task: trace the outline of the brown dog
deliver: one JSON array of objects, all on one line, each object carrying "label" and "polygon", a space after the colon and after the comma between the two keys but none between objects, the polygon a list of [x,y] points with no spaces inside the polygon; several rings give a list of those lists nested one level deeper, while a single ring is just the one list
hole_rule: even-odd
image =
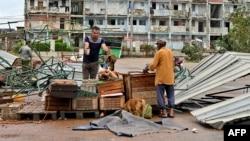
[{"label": "brown dog", "polygon": [[140,116],[144,118],[144,110],[146,106],[146,103],[144,99],[134,98],[136,99],[131,99],[127,101],[125,105],[124,105],[122,109],[123,109],[131,113],[136,116]]}]

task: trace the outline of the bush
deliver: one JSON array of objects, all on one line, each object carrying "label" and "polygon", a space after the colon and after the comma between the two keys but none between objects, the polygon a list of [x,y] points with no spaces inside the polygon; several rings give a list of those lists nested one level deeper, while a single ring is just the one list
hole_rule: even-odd
[{"label": "bush", "polygon": [[23,44],[21,41],[19,42],[13,46],[12,50],[14,54],[19,54],[19,50]]},{"label": "bush", "polygon": [[184,43],[184,47],[182,48],[181,52],[186,54],[187,56],[185,59],[189,61],[192,61],[197,62],[203,59],[203,54],[202,56],[203,52],[203,48],[202,47],[198,47],[196,44],[190,45],[188,44],[190,43]]},{"label": "bush", "polygon": [[63,40],[56,40],[55,43],[55,51],[72,51],[74,50],[65,43],[63,43]]},{"label": "bush", "polygon": [[50,43],[46,43],[34,42],[36,43],[32,43],[31,46],[33,50],[35,49],[37,51],[50,51]]}]

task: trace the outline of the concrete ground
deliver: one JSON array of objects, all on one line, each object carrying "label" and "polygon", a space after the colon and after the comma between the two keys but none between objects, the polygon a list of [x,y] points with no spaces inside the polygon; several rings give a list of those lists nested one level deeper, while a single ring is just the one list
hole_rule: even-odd
[{"label": "concrete ground", "polygon": [[[207,126],[199,123],[196,118],[191,115],[189,111],[184,111],[175,112],[175,118],[169,120],[181,126],[188,128],[188,130],[178,132],[174,133],[161,133],[149,134],[133,137],[123,137],[117,136],[113,133],[108,130],[77,131],[72,131],[72,128],[76,126],[88,124],[90,122],[98,118],[71,119],[63,120],[57,120],[53,121],[51,120],[33,121],[29,120],[13,121],[6,121],[0,120],[0,141],[29,141],[33,140],[38,141],[140,141],[158,141],[162,140],[171,141],[223,141],[223,130],[217,130]],[[146,64],[151,62],[153,58],[122,58],[117,61],[115,68],[115,70],[121,73],[126,73],[134,71],[142,71]],[[191,69],[197,64],[184,62],[184,66],[185,66]],[[156,121],[162,120],[155,114],[151,120]],[[192,132],[193,128],[199,129],[197,133]],[[27,101],[28,100],[32,99],[27,97]],[[38,95],[35,99],[39,99]]]}]

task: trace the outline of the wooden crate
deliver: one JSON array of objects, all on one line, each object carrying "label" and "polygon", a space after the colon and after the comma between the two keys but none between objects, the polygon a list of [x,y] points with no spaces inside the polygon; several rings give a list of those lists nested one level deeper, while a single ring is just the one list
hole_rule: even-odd
[{"label": "wooden crate", "polygon": [[130,72],[127,74],[123,74],[123,78],[125,89],[125,98],[127,102],[130,99],[137,98],[141,98],[145,99],[146,103],[150,104],[151,105],[157,105],[157,99],[155,81],[155,73],[152,73],[144,74],[141,72]]},{"label": "wooden crate", "polygon": [[59,110],[70,111],[72,108],[72,99],[70,98],[63,98],[53,97],[49,95],[48,95],[46,96],[45,97],[45,110],[48,111],[61,111]]},{"label": "wooden crate", "polygon": [[75,80],[65,79],[52,79],[50,80],[51,82],[51,89],[54,90],[58,90],[58,91],[62,90],[69,91],[73,91],[77,90],[77,82]]},{"label": "wooden crate", "polygon": [[7,91],[5,92],[1,92],[0,97],[0,104],[11,103],[13,102],[12,95],[16,93],[15,91]]},{"label": "wooden crate", "polygon": [[18,115],[17,117],[17,112],[23,108],[25,104],[23,103],[12,103],[10,104],[5,104],[5,106],[2,106],[0,107],[1,111],[1,118],[4,119],[17,119]]},{"label": "wooden crate", "polygon": [[90,91],[88,92],[96,93],[97,91],[97,85],[96,87],[98,80],[96,79],[84,79],[82,82],[81,86],[81,90]]},{"label": "wooden crate", "polygon": [[117,80],[109,81],[104,81],[104,83],[97,84],[98,94],[101,95],[111,94],[118,93],[123,93],[124,91],[124,89],[123,80],[121,79]]},{"label": "wooden crate", "polygon": [[67,98],[75,98],[77,95],[77,88],[78,90],[77,82],[75,80],[61,79],[53,79],[52,78],[51,83],[49,90],[50,95],[54,97]]},{"label": "wooden crate", "polygon": [[120,109],[124,106],[125,102],[125,98],[122,94],[122,96],[116,96],[104,97],[100,97],[99,100],[99,110],[116,110]]},{"label": "wooden crate", "polygon": [[98,98],[96,95],[95,97],[83,98],[73,98],[72,101],[72,110],[98,110]]},{"label": "wooden crate", "polygon": [[133,94],[133,98],[140,98],[145,100],[146,102],[147,103],[151,105],[157,105],[157,101],[156,88],[154,87],[149,87],[145,89],[143,88],[132,88]]}]

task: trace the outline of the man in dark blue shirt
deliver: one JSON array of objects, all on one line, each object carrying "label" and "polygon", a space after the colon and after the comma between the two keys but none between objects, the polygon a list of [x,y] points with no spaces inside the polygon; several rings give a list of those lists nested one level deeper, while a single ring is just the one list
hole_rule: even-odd
[{"label": "man in dark blue shirt", "polygon": [[100,33],[100,28],[95,26],[93,28],[92,26],[92,31],[90,36],[85,37],[84,51],[83,60],[82,70],[83,74],[83,79],[96,79],[99,67],[99,61],[98,63],[99,57],[99,52],[101,48],[108,54],[111,54],[111,52],[109,48],[107,47],[105,42],[103,38],[99,37]]}]

